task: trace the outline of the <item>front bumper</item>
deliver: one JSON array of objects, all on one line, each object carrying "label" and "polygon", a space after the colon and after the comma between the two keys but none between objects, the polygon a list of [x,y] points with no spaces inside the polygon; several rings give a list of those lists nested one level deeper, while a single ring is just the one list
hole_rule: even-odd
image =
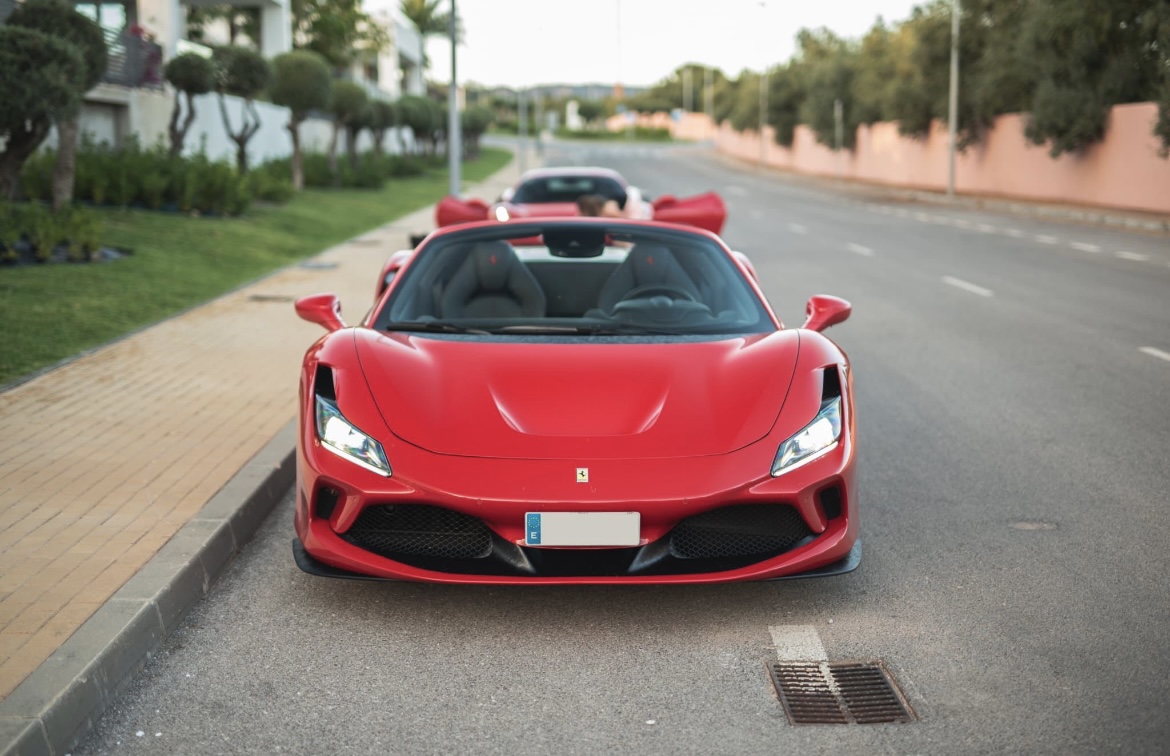
[{"label": "front bumper", "polygon": [[[299,441],[295,557],[301,569],[318,576],[455,583],[550,584],[599,583],[707,583],[837,575],[856,569],[860,556],[854,485],[854,453],[848,437],[829,454],[778,478],[754,473],[769,469],[774,451],[767,442],[726,455],[678,460],[529,460],[461,458],[435,454],[402,444],[390,452],[396,470],[393,478],[382,478],[321,449],[310,429]],[[524,511],[636,511],[642,516],[639,545],[626,548],[555,548],[524,545]],[[591,468],[591,484],[573,483],[572,465]]]}]

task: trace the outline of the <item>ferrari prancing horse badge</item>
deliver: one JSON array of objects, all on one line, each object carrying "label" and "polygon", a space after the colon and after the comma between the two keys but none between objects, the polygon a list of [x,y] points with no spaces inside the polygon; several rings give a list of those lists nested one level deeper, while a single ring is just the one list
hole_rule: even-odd
[{"label": "ferrari prancing horse badge", "polygon": [[587,483],[589,480],[589,468],[582,468],[578,467],[580,468],[576,468],[576,479],[578,483]]}]

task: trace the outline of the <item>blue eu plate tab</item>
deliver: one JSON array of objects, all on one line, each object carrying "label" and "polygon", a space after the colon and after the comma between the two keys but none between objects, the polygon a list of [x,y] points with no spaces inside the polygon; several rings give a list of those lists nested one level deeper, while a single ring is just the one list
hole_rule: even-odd
[{"label": "blue eu plate tab", "polygon": [[531,545],[539,545],[541,542],[541,513],[526,513],[526,544]]}]

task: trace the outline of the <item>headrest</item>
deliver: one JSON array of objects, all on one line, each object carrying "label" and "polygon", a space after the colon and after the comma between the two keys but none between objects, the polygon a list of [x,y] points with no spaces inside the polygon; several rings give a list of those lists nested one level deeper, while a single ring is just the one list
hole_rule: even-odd
[{"label": "headrest", "polygon": [[516,261],[515,253],[511,246],[505,241],[478,242],[471,251],[471,255],[476,272],[476,277],[482,289],[490,291],[501,290],[505,288],[513,265]]},{"label": "headrest", "polygon": [[670,249],[662,245],[646,244],[638,244],[628,253],[636,285],[642,285],[665,282],[676,264]]}]

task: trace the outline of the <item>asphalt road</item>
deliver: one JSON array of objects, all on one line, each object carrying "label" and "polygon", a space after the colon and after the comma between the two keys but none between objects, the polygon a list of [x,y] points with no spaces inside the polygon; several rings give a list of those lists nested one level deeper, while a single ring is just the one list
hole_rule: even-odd
[{"label": "asphalt road", "polygon": [[[807,296],[827,292],[853,301],[853,318],[829,331],[853,359],[858,407],[863,563],[854,574],[824,580],[700,587],[483,588],[327,581],[301,574],[291,562],[291,498],[285,501],[227,575],[75,753],[364,753],[993,754],[1166,753],[1170,739],[1170,599],[1168,595],[1170,470],[1170,239],[1155,236],[833,191],[827,184],[761,173],[711,160],[693,147],[557,146],[549,149],[549,164],[610,164],[651,195],[719,190],[729,203],[728,244],[751,255],[768,296],[788,325],[799,325]],[[787,723],[764,669],[778,654],[776,639],[793,630],[815,634],[830,660],[883,660],[919,717],[910,724],[794,727]]]}]

